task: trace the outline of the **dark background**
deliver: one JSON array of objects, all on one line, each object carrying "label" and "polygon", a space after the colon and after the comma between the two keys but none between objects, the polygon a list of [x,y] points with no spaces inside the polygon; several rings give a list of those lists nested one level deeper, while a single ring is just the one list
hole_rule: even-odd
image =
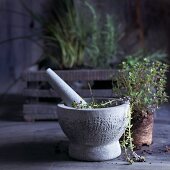
[{"label": "dark background", "polygon": [[[89,2],[93,2],[101,13],[110,13],[115,15],[121,37],[119,41],[120,48],[127,54],[135,52],[139,49],[143,47],[151,51],[162,50],[170,54],[170,1],[168,0],[104,0],[89,0]],[[20,38],[17,40],[9,40],[11,39],[21,37],[30,36],[34,33],[35,29],[40,30],[42,29],[32,19],[25,11],[25,10],[21,4],[20,0],[0,0],[0,69],[0,93],[8,92],[9,93],[22,93],[23,84],[20,77],[24,71],[30,69],[41,55],[42,51],[37,45],[26,38]],[[24,0],[24,3],[31,9],[38,12],[43,12],[45,7],[49,2],[48,0]],[[170,83],[169,73],[168,75],[168,81],[167,90],[169,89]],[[80,0],[75,0],[76,3],[79,4]],[[169,61],[169,55],[168,58]],[[170,95],[170,89],[169,92]]]}]

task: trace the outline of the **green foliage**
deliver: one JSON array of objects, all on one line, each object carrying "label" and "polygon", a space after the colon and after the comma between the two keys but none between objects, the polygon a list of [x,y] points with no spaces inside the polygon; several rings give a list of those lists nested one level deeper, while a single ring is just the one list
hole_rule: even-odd
[{"label": "green foliage", "polygon": [[101,24],[101,20],[102,20],[100,16],[96,11],[90,4],[86,3],[86,4],[89,8],[92,14],[91,29],[91,34],[89,42],[90,42],[87,46],[86,50],[86,54],[91,65],[92,66],[102,68],[107,67],[105,68],[109,67],[110,62],[115,56],[117,52],[117,32],[113,17],[109,16],[111,15],[106,15],[103,22],[105,23]]},{"label": "green foliage", "polygon": [[160,61],[153,61],[148,57],[137,61],[133,63],[123,62],[122,65],[122,69],[119,73],[116,79],[116,87],[113,88],[113,90],[118,92],[120,96],[121,95],[129,96],[131,100],[132,108],[132,112],[137,111],[142,114],[142,116],[148,112],[152,112],[162,103],[167,101],[167,96],[165,92],[166,80],[166,74],[168,67],[167,65]]},{"label": "green foliage", "polygon": [[132,126],[133,126],[131,121],[132,119],[132,107],[131,107],[128,113],[128,124],[126,129],[123,135],[123,140],[121,142],[121,146],[124,150],[125,156],[127,161],[131,164],[134,162],[145,162],[145,157],[139,155],[134,151],[134,147],[135,147],[133,143],[132,133],[131,130]]},{"label": "green foliage", "polygon": [[60,69],[67,68],[78,67],[86,63],[86,65],[96,68],[108,67],[112,58],[114,57],[117,51],[117,38],[116,27],[113,18],[109,15],[104,16],[106,17],[101,18],[93,6],[86,2],[83,2],[86,13],[91,12],[91,17],[87,19],[83,11],[78,10],[75,5],[73,0],[62,0],[58,1],[54,0],[51,0],[49,4],[51,4],[49,9],[50,9],[47,16],[43,14],[38,14],[34,12],[29,9],[23,4],[26,10],[34,20],[38,22],[43,29],[41,34],[37,34],[38,38],[43,40],[44,44],[43,50],[44,54],[43,55],[44,59],[40,63],[45,64],[47,58],[55,67]]},{"label": "green foliage", "polygon": [[[67,1],[63,0],[61,1],[53,1],[53,6],[49,17],[48,20],[44,20],[43,27],[44,25],[45,31],[43,37],[46,43],[47,42],[48,42],[48,46],[47,55],[54,59],[56,59],[52,61],[56,61],[58,65],[58,67],[66,68],[70,68],[74,66],[77,66],[82,65],[83,61],[84,54],[84,50],[87,37],[87,33],[85,29],[84,24],[79,17],[77,12],[76,11],[74,4],[71,0]],[[55,48],[59,50],[53,50],[51,49],[56,49]]]},{"label": "green foliage", "polygon": [[128,100],[127,98],[112,99],[112,100],[98,102],[94,100],[96,99],[92,98],[92,102],[90,102],[86,104],[82,104],[82,102],[78,103],[74,101],[72,104],[72,107],[79,109],[83,109],[92,108],[94,109],[99,108],[104,108],[116,106],[121,104]]},{"label": "green foliage", "polygon": [[149,53],[143,50],[139,50],[139,51],[132,55],[129,55],[127,56],[125,61],[131,66],[132,66],[136,63],[141,61],[145,58],[147,58],[151,61],[155,61],[157,60],[163,62],[167,62],[167,54],[162,51],[157,51],[153,53]]},{"label": "green foliage", "polygon": [[[44,44],[43,51],[44,52],[42,60],[50,60],[50,61],[55,67],[56,68],[70,68],[78,66],[83,64],[84,51],[88,33],[85,29],[85,25],[84,20],[81,19],[76,9],[73,0],[62,0],[58,1],[54,0],[51,0],[49,4],[49,9],[50,9],[47,14],[38,14],[30,9],[22,2],[23,6],[33,19],[38,23],[39,23],[42,28],[42,33],[37,33],[37,35],[38,39],[43,40]],[[42,61],[41,62],[44,64],[44,62]]]},{"label": "green foliage", "polygon": [[118,73],[116,78],[114,79],[115,83],[113,88],[113,92],[118,94],[120,96],[129,96],[131,104],[131,110],[129,114],[129,121],[128,126],[126,130],[121,144],[125,151],[126,159],[130,164],[136,161],[145,161],[145,157],[137,155],[134,151],[133,139],[131,129],[133,125],[132,124],[131,120],[136,117],[140,117],[147,116],[147,113],[156,111],[155,110],[161,103],[166,102],[168,97],[165,92],[166,80],[166,73],[168,69],[168,65],[155,59],[164,59],[165,55],[162,53],[156,53],[150,54],[144,57],[143,56],[144,53],[139,53],[132,56],[128,56],[127,60],[121,64],[121,69]]}]

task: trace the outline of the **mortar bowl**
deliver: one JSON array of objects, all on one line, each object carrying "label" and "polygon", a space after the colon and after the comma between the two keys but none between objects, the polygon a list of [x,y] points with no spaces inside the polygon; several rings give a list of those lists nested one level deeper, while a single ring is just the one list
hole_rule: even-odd
[{"label": "mortar bowl", "polygon": [[[119,140],[125,130],[128,123],[128,114],[130,107],[129,101],[120,102],[117,106],[113,106],[105,108],[101,108],[91,109],[92,108],[84,109],[79,109],[67,106],[63,104],[58,104],[58,115],[59,123],[62,129],[70,141],[69,146],[69,156],[73,158],[78,160],[89,161],[101,161],[113,159],[117,157],[121,154],[121,150]],[[111,99],[104,99],[104,101],[108,101]],[[103,99],[98,99],[98,101],[103,101]]]}]

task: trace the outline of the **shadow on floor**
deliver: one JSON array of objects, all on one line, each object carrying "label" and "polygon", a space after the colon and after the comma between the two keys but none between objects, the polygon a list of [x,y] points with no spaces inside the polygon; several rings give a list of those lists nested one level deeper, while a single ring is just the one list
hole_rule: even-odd
[{"label": "shadow on floor", "polygon": [[24,121],[22,112],[23,108],[23,103],[25,102],[25,98],[23,96],[19,95],[6,95],[2,97],[0,94],[0,120],[17,121],[23,121],[23,119]]},{"label": "shadow on floor", "polygon": [[68,141],[61,141],[57,143],[51,142],[52,143],[34,142],[22,143],[6,144],[2,146],[0,146],[0,162],[43,162],[62,161],[68,161],[72,160],[68,155]]}]

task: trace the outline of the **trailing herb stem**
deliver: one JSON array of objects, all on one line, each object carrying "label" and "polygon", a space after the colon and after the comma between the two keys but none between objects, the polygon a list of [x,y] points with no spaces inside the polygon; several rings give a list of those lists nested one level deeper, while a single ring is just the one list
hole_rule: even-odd
[{"label": "trailing herb stem", "polygon": [[131,114],[132,116],[132,106],[131,106],[127,116],[128,116],[128,123],[125,133],[123,135],[123,141],[122,139],[121,145],[124,150],[125,156],[127,161],[131,164],[134,162],[145,162],[145,157],[139,155],[134,151],[134,147],[132,135],[131,128],[132,128],[132,124],[131,122],[132,118]]},{"label": "trailing herb stem", "polygon": [[94,101],[94,99],[92,89],[90,83],[88,81],[88,86],[89,88],[92,101],[93,103]]}]

